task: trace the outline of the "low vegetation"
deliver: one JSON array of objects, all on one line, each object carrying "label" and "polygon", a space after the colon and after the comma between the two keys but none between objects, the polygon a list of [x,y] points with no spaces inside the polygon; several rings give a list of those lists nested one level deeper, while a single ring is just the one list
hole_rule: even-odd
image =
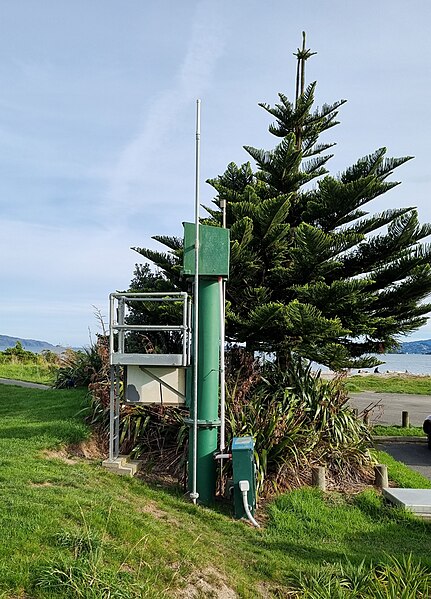
[{"label": "low vegetation", "polygon": [[412,426],[408,427],[404,427],[397,425],[389,426],[377,425],[371,428],[373,436],[405,437],[426,437],[422,427],[418,427]]},{"label": "low vegetation", "polygon": [[22,344],[18,341],[15,346],[0,352],[0,378],[4,378],[51,385],[54,382],[59,362],[59,357],[54,353],[50,351],[45,351],[40,354],[36,354],[27,350],[23,349]]},{"label": "low vegetation", "polygon": [[[310,365],[296,356],[291,356],[288,370],[284,373],[274,364],[263,365],[242,348],[233,348],[227,354],[226,433],[226,447],[233,437],[250,435],[254,438],[258,490],[265,495],[296,487],[309,481],[311,465],[326,465],[331,484],[338,486],[369,479],[372,457],[369,449],[371,442],[369,429],[356,417],[350,406],[342,377],[327,381],[314,376]],[[184,421],[188,413],[187,409],[149,405],[124,405],[120,417],[120,432],[121,452],[144,458],[150,468],[165,469],[169,474],[179,476],[184,482],[187,451],[188,428]],[[92,398],[89,410],[88,422],[97,427],[101,436],[107,436],[109,423],[109,399],[108,356],[105,337],[98,340],[99,353],[103,366],[93,378],[90,387]],[[227,463],[220,487],[231,474]]]},{"label": "low vegetation", "polygon": [[384,393],[395,393],[424,395],[431,395],[431,376],[421,376],[408,374],[392,375],[394,376],[378,374],[365,376],[357,375],[349,377],[346,382],[347,390],[351,392],[372,391]]},{"label": "low vegetation", "polygon": [[88,401],[83,390],[32,390],[0,385],[0,453],[2,457],[0,496],[0,598],[7,599],[27,596],[34,599],[77,598],[89,599],[205,596],[222,589],[227,597],[253,598],[262,597],[354,598],[403,597],[407,599],[429,597],[431,564],[431,526],[398,509],[385,506],[377,493],[370,489],[351,497],[337,493],[323,494],[315,489],[305,488],[280,496],[256,515],[264,525],[259,531],[232,519],[229,505],[212,510],[196,507],[184,500],[180,490],[116,476],[101,468],[101,458],[82,419],[82,405]]},{"label": "low vegetation", "polygon": [[328,381],[314,376],[308,363],[294,355],[290,356],[288,369],[284,372],[273,364],[260,365],[241,350],[233,350],[228,354],[227,367],[227,397],[228,439],[236,436],[251,435],[255,441],[255,454],[259,487],[267,491],[276,491],[297,486],[309,481],[310,468],[314,465],[326,465],[331,484],[340,485],[366,478],[372,461],[369,449],[371,442],[369,430],[355,415],[349,406],[343,378],[337,377]]}]

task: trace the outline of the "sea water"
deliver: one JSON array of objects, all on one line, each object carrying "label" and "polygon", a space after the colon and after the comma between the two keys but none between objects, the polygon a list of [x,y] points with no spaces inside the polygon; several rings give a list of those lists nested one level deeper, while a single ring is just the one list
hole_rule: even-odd
[{"label": "sea water", "polygon": [[[384,364],[378,366],[379,373],[394,372],[405,372],[413,374],[424,374],[431,375],[431,354],[384,354],[374,356]],[[373,373],[376,368],[369,368],[367,369],[359,369],[363,372]],[[328,371],[328,368],[316,365],[316,368],[321,368],[322,372]],[[356,369],[351,369],[351,374],[355,374],[359,371]]]}]

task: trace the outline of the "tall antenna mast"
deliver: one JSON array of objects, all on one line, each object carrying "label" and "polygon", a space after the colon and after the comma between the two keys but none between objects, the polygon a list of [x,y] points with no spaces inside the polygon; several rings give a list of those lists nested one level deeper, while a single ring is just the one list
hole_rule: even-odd
[{"label": "tall antenna mast", "polygon": [[195,266],[194,289],[194,306],[193,339],[193,443],[192,478],[192,491],[189,495],[195,504],[199,496],[197,489],[197,458],[198,436],[198,348],[199,292],[199,219],[200,197],[200,118],[201,100],[197,98],[196,105],[196,160],[195,191]]},{"label": "tall antenna mast", "polygon": [[[303,42],[302,45],[302,49],[298,48],[297,52],[293,54],[297,57],[296,85],[295,100],[295,108],[297,108],[300,97],[304,94],[305,88],[305,65],[307,60],[312,56],[316,54],[316,52],[311,52],[311,50],[306,48],[306,34],[303,30],[302,35]],[[301,129],[299,126],[296,132],[297,148],[300,151],[302,142],[301,135]]]}]

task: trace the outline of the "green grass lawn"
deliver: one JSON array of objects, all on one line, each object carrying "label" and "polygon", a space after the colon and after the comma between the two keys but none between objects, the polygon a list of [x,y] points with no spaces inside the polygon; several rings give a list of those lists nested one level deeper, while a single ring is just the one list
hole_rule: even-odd
[{"label": "green grass lawn", "polygon": [[397,425],[387,426],[381,425],[373,426],[372,431],[373,436],[379,436],[414,437],[421,437],[425,438],[426,436],[422,428],[422,427],[409,426],[408,428]]},{"label": "green grass lawn", "polygon": [[82,597],[86,599],[185,597],[189,585],[201,590],[197,597],[211,597],[211,589],[227,587],[243,598],[286,597],[293,577],[300,573],[320,575],[348,564],[360,569],[360,562],[385,561],[411,554],[411,559],[431,568],[431,526],[398,509],[384,506],[379,495],[372,490],[347,498],[334,492],[325,496],[315,489],[304,489],[281,496],[256,516],[266,525],[255,530],[245,523],[234,521],[227,508],[214,510],[194,506],[178,492],[144,483],[142,479],[121,478],[101,468],[99,459],[74,458],[65,448],[88,438],[89,432],[78,413],[85,399],[84,391],[30,390],[0,384],[0,598],[5,599]]},{"label": "green grass lawn", "polygon": [[55,377],[53,369],[49,365],[17,363],[6,363],[0,363],[0,378],[4,378],[30,382],[45,384],[49,385],[53,383]]},{"label": "green grass lawn", "polygon": [[377,375],[361,376],[360,375],[348,377],[346,385],[349,391],[353,392],[368,391],[391,393],[402,393],[422,395],[431,395],[431,376],[399,375],[390,376],[382,375]]}]

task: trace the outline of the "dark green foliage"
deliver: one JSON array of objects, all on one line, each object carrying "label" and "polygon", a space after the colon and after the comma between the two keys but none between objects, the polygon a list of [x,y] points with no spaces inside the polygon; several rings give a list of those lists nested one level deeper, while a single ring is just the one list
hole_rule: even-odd
[{"label": "dark green foliage", "polygon": [[241,349],[229,355],[229,376],[227,382],[227,400],[228,440],[235,436],[252,435],[255,441],[255,457],[257,466],[258,488],[267,490],[291,487],[307,480],[311,464],[327,465],[330,478],[337,483],[343,478],[345,482],[364,476],[371,463],[369,449],[371,442],[370,434],[366,426],[356,418],[347,404],[348,398],[342,378],[326,382],[313,375],[310,366],[296,356],[290,356],[288,370],[284,371],[269,363],[261,370],[257,362]]},{"label": "dark green foliage", "polygon": [[[345,100],[314,108],[315,83],[305,86],[305,62],[312,54],[305,46],[298,53],[297,92],[294,104],[282,93],[276,105],[260,104],[275,120],[268,129],[279,140],[274,149],[267,150],[244,146],[258,168],[254,171],[249,162],[240,166],[230,163],[223,174],[208,181],[216,191],[215,206],[206,208],[209,215],[203,223],[216,226],[221,226],[221,201],[226,202],[226,216],[231,235],[231,272],[227,287],[227,335],[232,342],[246,342],[248,349],[275,352],[284,368],[288,349],[337,369],[352,366],[368,367],[378,363],[369,353],[384,353],[395,346],[400,335],[407,334],[422,326],[431,307],[427,300],[431,290],[431,246],[423,241],[431,234],[431,225],[419,223],[417,212],[413,207],[390,209],[374,214],[370,213],[371,201],[389,191],[399,183],[388,179],[394,171],[411,157],[389,158],[384,147],[362,158],[337,176],[330,175],[326,167],[332,155],[326,152],[335,144],[320,141],[320,136],[337,124],[338,111]],[[139,248],[139,253],[156,264],[173,288],[185,288],[180,278],[182,248],[180,239],[157,236],[157,240],[168,248],[167,254]]]},{"label": "dark green foliage", "polygon": [[5,349],[4,351],[0,352],[0,359],[2,362],[13,361],[24,363],[36,363],[38,360],[38,355],[30,351],[24,349],[21,342],[17,341],[15,346],[10,348]]},{"label": "dark green foliage", "polygon": [[[128,324],[177,325],[182,322],[182,302],[170,302],[162,303],[152,302],[129,302],[126,320]],[[178,332],[173,331],[169,332],[130,332],[126,334],[126,344],[128,352],[158,353],[180,353],[182,345],[182,335]],[[162,273],[153,273],[147,264],[142,265],[136,264],[134,273],[129,292],[168,292],[185,290],[179,284],[179,267],[173,270],[167,269],[172,277],[168,278]],[[171,247],[175,256],[171,261],[179,260],[182,255],[182,241],[175,238],[168,238],[162,237],[157,239]],[[168,258],[162,258],[160,254],[149,251],[153,258],[157,255],[165,265]],[[146,250],[137,249],[146,256]],[[177,246],[181,245],[180,251]]]},{"label": "dark green foliage", "polygon": [[69,349],[62,355],[59,368],[56,372],[56,379],[54,385],[55,388],[60,389],[78,387],[85,387],[89,385],[102,368],[102,362],[98,351],[97,342],[88,348],[76,351]]}]

